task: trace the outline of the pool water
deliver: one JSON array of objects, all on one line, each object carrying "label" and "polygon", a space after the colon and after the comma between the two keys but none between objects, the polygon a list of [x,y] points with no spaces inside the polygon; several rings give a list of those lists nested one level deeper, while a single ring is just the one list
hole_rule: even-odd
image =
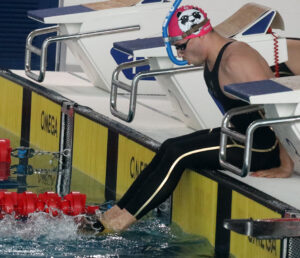
[{"label": "pool water", "polygon": [[63,216],[54,218],[42,213],[31,214],[27,221],[17,221],[10,216],[6,216],[0,223],[0,257],[16,256],[25,257],[213,257],[213,249],[206,239],[197,236],[185,234],[175,225],[171,226],[167,226],[161,222],[158,218],[148,217],[142,220],[123,233],[115,234],[108,234],[100,236],[91,236],[79,235],[77,232],[77,227],[73,217]]},{"label": "pool water", "polygon": [[[17,220],[11,215],[6,215],[0,222],[0,257],[118,257],[214,257],[214,250],[207,240],[199,236],[185,234],[175,224],[168,225],[163,217],[159,218],[150,214],[123,233],[108,234],[100,236],[82,235],[77,233],[77,225],[73,217],[62,215],[55,217],[42,213],[34,213],[25,221]],[[9,179],[0,182],[0,191],[12,191],[16,192],[31,191],[37,194],[56,190],[57,162],[52,155],[36,155],[28,160],[31,169],[19,170],[20,159],[12,157],[11,169]],[[100,204],[104,202],[104,186],[72,167],[72,176],[71,191],[78,191],[87,195],[87,204]],[[10,138],[12,149],[19,147],[20,139],[0,128],[0,138]]]}]

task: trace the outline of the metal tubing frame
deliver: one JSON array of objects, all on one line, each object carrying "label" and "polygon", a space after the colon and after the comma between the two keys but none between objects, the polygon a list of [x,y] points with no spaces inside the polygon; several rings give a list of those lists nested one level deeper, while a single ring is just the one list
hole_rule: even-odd
[{"label": "metal tubing frame", "polygon": [[[135,25],[115,28],[89,32],[79,33],[67,35],[62,35],[52,36],[45,39],[42,45],[42,48],[40,49],[32,45],[32,42],[35,37],[38,36],[54,32],[59,32],[59,25],[45,28],[32,31],[28,36],[26,41],[25,62],[25,71],[26,75],[36,81],[41,82],[44,80],[47,66],[47,52],[48,46],[52,43],[65,41],[70,40],[78,40],[78,39],[104,35],[116,33],[132,31],[141,29],[139,25]],[[40,73],[36,74],[31,71],[31,53],[41,56],[40,63]]]},{"label": "metal tubing frame", "polygon": [[[230,124],[230,119],[234,116],[246,113],[258,111],[263,109],[263,106],[259,105],[252,105],[248,107],[237,108],[233,109],[226,113],[223,119],[221,131],[221,137],[220,146],[219,159],[221,166],[233,173],[242,177],[245,177],[249,173],[251,164],[253,139],[253,135],[256,129],[260,127],[272,126],[273,125],[291,123],[300,121],[300,116],[294,116],[277,118],[261,119],[254,121],[248,127],[245,135],[239,133],[228,128],[229,122]],[[228,136],[240,142],[245,144],[244,156],[244,160],[243,165],[241,169],[231,164],[226,161],[226,148]]]},{"label": "metal tubing frame", "polygon": [[220,165],[224,168],[235,174],[242,176],[246,176],[241,172],[241,169],[231,164],[226,161],[226,149],[228,137],[230,137],[240,142],[241,143],[245,144],[246,140],[246,136],[239,133],[229,128],[231,118],[235,116],[251,112],[253,112],[264,109],[263,108],[263,106],[255,105],[250,105],[252,106],[247,106],[235,108],[228,111],[224,116],[222,121],[221,132],[220,144],[219,159]]},{"label": "metal tubing frame", "polygon": [[[147,59],[123,63],[117,67],[114,71],[112,76],[112,80],[110,98],[110,109],[112,114],[122,120],[127,122],[131,122],[134,118],[136,110],[136,103],[138,87],[139,81],[144,78],[148,77],[185,72],[198,70],[202,70],[204,67],[194,66],[189,66],[173,68],[152,70],[139,72],[139,73],[135,75],[130,85],[126,84],[118,80],[119,74],[122,70],[139,66],[148,65],[150,61]],[[118,87],[130,93],[129,107],[128,114],[122,112],[117,110],[117,103]]]}]

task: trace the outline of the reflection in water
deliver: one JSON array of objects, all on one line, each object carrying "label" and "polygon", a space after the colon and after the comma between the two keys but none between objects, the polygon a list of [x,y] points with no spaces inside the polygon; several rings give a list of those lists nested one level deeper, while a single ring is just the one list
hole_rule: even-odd
[{"label": "reflection in water", "polygon": [[42,192],[44,188],[46,192],[47,191],[52,191],[55,189],[56,179],[58,171],[58,159],[53,159],[53,155],[45,154],[31,157],[21,158],[16,157],[18,156],[13,156],[14,158],[11,163],[8,179],[0,182],[0,189],[12,189],[16,188],[16,192],[22,192],[28,190]]},{"label": "reflection in water", "polygon": [[[70,192],[70,182],[72,167],[72,155],[71,148],[65,148],[65,145],[60,145],[62,150],[61,153],[41,150],[30,145],[30,144],[4,129],[0,127],[0,139],[9,139],[12,150],[9,151],[11,158],[10,171],[8,171],[4,178],[0,176],[0,189],[16,189],[17,192],[30,191],[39,193],[47,191],[58,191],[63,196]],[[1,144],[0,149],[4,151]]]}]

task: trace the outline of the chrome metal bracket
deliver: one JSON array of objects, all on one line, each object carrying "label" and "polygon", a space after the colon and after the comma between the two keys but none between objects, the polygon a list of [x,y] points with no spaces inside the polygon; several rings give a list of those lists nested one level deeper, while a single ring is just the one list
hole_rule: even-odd
[{"label": "chrome metal bracket", "polygon": [[[162,69],[143,71],[135,75],[130,85],[123,82],[119,80],[119,75],[122,70],[131,68],[141,66],[149,65],[149,59],[144,59],[142,60],[134,61],[123,63],[116,68],[113,73],[112,77],[110,97],[110,109],[112,114],[122,120],[127,122],[131,122],[134,118],[136,110],[136,104],[138,89],[138,85],[141,79],[149,77],[164,75],[191,71],[200,70],[204,67],[192,66],[178,67],[174,68]],[[128,112],[126,113],[119,111],[117,107],[117,102],[118,90],[119,88],[124,90],[129,93],[129,105]]]},{"label": "chrome metal bracket", "polygon": [[[27,76],[36,81],[41,82],[44,80],[47,67],[47,52],[48,46],[52,43],[60,42],[70,40],[76,40],[84,38],[104,35],[116,33],[132,31],[141,29],[139,25],[128,26],[102,30],[93,31],[73,34],[52,36],[45,39],[42,45],[41,49],[32,45],[32,42],[35,37],[55,32],[59,34],[59,25],[53,26],[32,31],[27,37],[26,43],[25,60],[25,72]],[[31,61],[32,53],[36,54],[36,55],[40,56],[40,70],[38,74],[32,72],[31,67]]]},{"label": "chrome metal bracket", "polygon": [[283,218],[258,219],[255,220],[251,219],[225,219],[223,224],[225,228],[234,232],[259,239],[280,239],[289,238],[300,237],[300,214],[298,213],[292,217],[287,216]]},{"label": "chrome metal bracket", "polygon": [[69,155],[60,155],[59,166],[56,184],[56,191],[60,196],[64,196],[70,193],[71,182],[72,170],[73,148],[74,121],[74,108],[77,103],[67,101],[63,101],[61,109],[61,124],[60,151],[66,150],[70,150]]},{"label": "chrome metal bracket", "polygon": [[[255,130],[260,127],[273,126],[271,125],[291,123],[300,121],[300,116],[296,116],[284,117],[269,119],[260,119],[252,122],[247,129],[246,134],[244,135],[240,133],[229,128],[230,123],[230,119],[234,116],[251,112],[254,112],[259,110],[263,110],[263,106],[259,105],[250,105],[250,106],[235,108],[229,111],[225,114],[222,122],[221,133],[220,149],[219,156],[219,160],[222,167],[239,176],[244,177],[248,174],[250,170],[252,151],[253,139],[253,135]],[[237,167],[229,163],[226,159],[226,154],[228,137],[237,141],[245,146],[244,152],[244,156],[242,168]]]}]

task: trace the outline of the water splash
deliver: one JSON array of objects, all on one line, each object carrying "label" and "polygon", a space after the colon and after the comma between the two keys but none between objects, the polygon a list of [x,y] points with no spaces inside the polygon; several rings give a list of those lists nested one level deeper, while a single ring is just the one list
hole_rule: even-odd
[{"label": "water splash", "polygon": [[77,227],[73,217],[61,214],[56,217],[54,217],[46,213],[31,213],[26,220],[15,220],[14,215],[6,215],[3,220],[0,221],[0,240],[13,237],[18,238],[25,240],[30,240],[35,241],[42,237],[49,240],[56,239],[65,240],[70,239],[74,239],[78,237],[76,233]]},{"label": "water splash", "polygon": [[62,215],[54,217],[44,213],[32,213],[26,221],[15,220],[13,216],[6,216],[0,223],[0,256],[41,257],[124,257],[180,257],[184,256],[213,257],[213,252],[211,247],[206,240],[200,237],[188,235],[182,232],[178,227],[174,226],[169,227],[156,218],[147,218],[134,225],[128,230],[120,234],[110,234],[97,237],[93,236],[85,236],[77,234],[77,225],[73,217]]}]

